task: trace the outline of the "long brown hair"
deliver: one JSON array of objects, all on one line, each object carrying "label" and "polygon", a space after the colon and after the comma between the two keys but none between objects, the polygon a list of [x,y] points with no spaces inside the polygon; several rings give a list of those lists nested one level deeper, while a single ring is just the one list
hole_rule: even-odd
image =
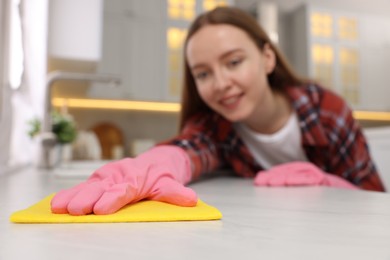
[{"label": "long brown hair", "polygon": [[264,45],[268,44],[275,54],[276,60],[276,64],[273,72],[268,75],[268,80],[272,89],[281,91],[287,85],[301,85],[306,81],[299,77],[292,69],[284,57],[277,48],[271,41],[269,37],[253,17],[241,9],[233,7],[218,7],[210,11],[202,14],[195,19],[188,31],[184,46],[184,74],[181,106],[180,125],[180,131],[184,126],[186,121],[195,114],[201,112],[208,112],[213,111],[203,102],[197,90],[196,84],[189,67],[186,55],[186,50],[189,39],[199,30],[206,25],[227,24],[232,25],[241,29],[246,32],[258,47],[260,51],[263,50]]}]

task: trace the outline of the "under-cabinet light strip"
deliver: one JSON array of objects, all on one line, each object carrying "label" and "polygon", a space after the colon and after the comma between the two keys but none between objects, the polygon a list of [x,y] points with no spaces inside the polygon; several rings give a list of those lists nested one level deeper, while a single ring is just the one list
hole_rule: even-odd
[{"label": "under-cabinet light strip", "polygon": [[360,120],[379,121],[390,121],[390,112],[374,111],[354,111],[353,114],[356,119]]},{"label": "under-cabinet light strip", "polygon": [[[137,101],[115,100],[87,99],[63,98],[52,98],[52,105],[56,107],[62,107],[66,106],[70,108],[78,108],[101,109],[131,110],[147,111],[162,112],[180,112],[180,103],[155,102]],[[370,111],[354,111],[353,113],[355,118],[359,120],[386,121],[390,121],[390,112]]]},{"label": "under-cabinet light strip", "polygon": [[120,100],[110,100],[88,99],[62,98],[52,98],[52,105],[56,107],[82,108],[97,109],[105,109],[128,110],[153,111],[158,112],[180,112],[180,104],[176,103],[160,102],[132,101]]}]

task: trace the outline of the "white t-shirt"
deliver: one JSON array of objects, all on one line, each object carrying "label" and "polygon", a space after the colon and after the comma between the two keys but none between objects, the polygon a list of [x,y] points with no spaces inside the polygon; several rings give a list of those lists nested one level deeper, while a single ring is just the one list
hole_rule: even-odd
[{"label": "white t-shirt", "polygon": [[298,119],[296,113],[292,113],[286,124],[277,132],[272,134],[261,134],[252,130],[242,123],[235,123],[233,126],[254,157],[256,161],[266,169],[279,164],[295,161],[308,161],[302,146],[301,143],[301,133]]}]

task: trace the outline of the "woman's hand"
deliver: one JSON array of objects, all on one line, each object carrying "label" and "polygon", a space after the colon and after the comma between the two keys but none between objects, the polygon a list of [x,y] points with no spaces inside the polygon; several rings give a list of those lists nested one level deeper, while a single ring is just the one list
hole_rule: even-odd
[{"label": "woman's hand", "polygon": [[345,180],[335,175],[328,174],[324,172],[312,163],[306,162],[292,162],[275,166],[268,170],[258,172],[256,176],[254,181],[255,185],[260,186],[326,186],[342,188],[349,189],[357,189],[359,188]]},{"label": "woman's hand", "polygon": [[184,184],[189,182],[191,175],[188,158],[184,151],[177,147],[171,146],[158,146],[134,159],[129,158],[109,163],[95,171],[88,180],[72,188],[58,192],[51,201],[51,207],[53,213],[77,215],[84,215],[92,213],[100,215],[114,213],[126,205],[145,199],[155,200],[169,203],[181,206],[195,206],[197,203],[197,196],[193,190],[184,186]]}]

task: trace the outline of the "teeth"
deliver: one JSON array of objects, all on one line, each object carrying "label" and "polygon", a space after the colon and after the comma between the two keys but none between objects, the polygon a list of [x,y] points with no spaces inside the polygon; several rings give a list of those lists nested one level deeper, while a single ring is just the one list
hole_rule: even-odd
[{"label": "teeth", "polygon": [[226,105],[230,105],[235,103],[238,99],[238,97],[236,96],[234,97],[233,97],[223,100],[223,101],[222,103]]}]

